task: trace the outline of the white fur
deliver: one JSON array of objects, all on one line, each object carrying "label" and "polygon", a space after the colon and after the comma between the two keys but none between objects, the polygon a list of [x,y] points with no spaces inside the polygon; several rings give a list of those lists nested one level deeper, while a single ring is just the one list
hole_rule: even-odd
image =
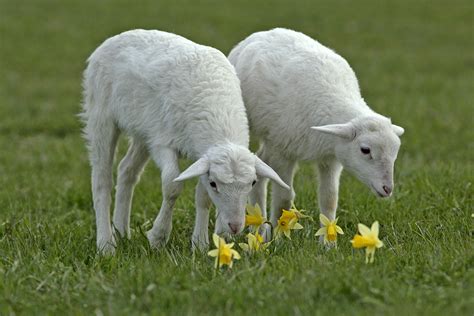
[{"label": "white fur", "polygon": [[[297,161],[314,161],[319,172],[319,201],[321,212],[331,219],[335,219],[338,197],[339,178],[343,167],[354,174],[377,194],[384,197],[389,196],[393,188],[393,167],[400,145],[399,136],[404,133],[402,128],[391,124],[389,119],[372,111],[361,96],[356,76],[346,60],[331,50],[304,34],[290,30],[278,28],[270,31],[254,33],[237,45],[230,53],[229,60],[234,66],[241,81],[241,87],[252,131],[261,141],[259,156],[275,170],[291,187]],[[289,191],[276,187],[273,192],[271,221],[275,224],[281,213],[281,209],[289,207],[294,195],[293,190]],[[266,184],[263,180],[256,186],[251,194],[251,203],[257,202],[266,210]],[[361,146],[371,149],[371,155],[361,153]]]},{"label": "white fur", "polygon": [[[196,44],[180,36],[158,31],[132,30],[110,38],[100,45],[90,57],[84,76],[84,133],[88,142],[92,169],[92,187],[97,226],[97,246],[100,251],[113,252],[115,244],[109,214],[112,185],[112,166],[117,139],[120,132],[124,132],[132,138],[129,150],[119,167],[113,223],[116,230],[123,236],[129,237],[130,209],[134,186],[150,156],[161,170],[163,199],[160,212],[147,236],[152,246],[160,246],[168,240],[172,224],[172,209],[182,189],[182,181],[191,177],[200,176],[196,194],[196,224],[193,236],[193,245],[205,248],[208,243],[208,206],[209,198],[216,204],[218,211],[216,231],[220,233],[236,233],[242,230],[245,217],[245,203],[253,181],[260,175],[269,176],[282,185],[286,186],[274,172],[257,157],[248,150],[249,140],[247,118],[242,100],[239,81],[232,66],[221,52],[212,48]],[[177,161],[180,154],[197,161],[180,175]],[[217,189],[210,187],[211,180],[217,182]],[[258,167],[263,165],[266,172],[258,172]]]}]

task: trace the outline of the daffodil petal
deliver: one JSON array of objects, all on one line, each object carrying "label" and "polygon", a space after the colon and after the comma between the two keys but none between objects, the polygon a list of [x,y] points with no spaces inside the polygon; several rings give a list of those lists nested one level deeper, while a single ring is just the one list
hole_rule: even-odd
[{"label": "daffodil petal", "polygon": [[320,221],[321,223],[326,226],[330,225],[331,222],[330,221],[324,214],[320,213],[320,217],[319,215]]},{"label": "daffodil petal", "polygon": [[256,207],[253,206],[249,209],[251,210],[250,212],[252,216],[254,216],[258,215],[258,213]]},{"label": "daffodil petal", "polygon": [[291,239],[290,235],[290,231],[288,230],[286,231],[284,231],[284,235],[288,238]]},{"label": "daffodil petal", "polygon": [[295,223],[292,228],[293,229],[298,230],[303,229],[303,226],[299,223]]},{"label": "daffodil petal", "polygon": [[298,220],[295,216],[295,218],[293,218],[288,222],[288,226],[291,230],[295,224],[296,224]]},{"label": "daffodil petal", "polygon": [[374,236],[378,236],[379,232],[379,225],[378,221],[376,221],[372,224],[371,229],[372,233],[376,235]]},{"label": "daffodil petal", "polygon": [[366,225],[359,223],[358,226],[359,231],[362,236],[366,236],[371,234],[371,231]]},{"label": "daffodil petal", "polygon": [[254,208],[253,206],[248,204],[246,207],[246,210],[247,214],[252,215],[254,215]]},{"label": "daffodil petal", "polygon": [[218,249],[215,249],[208,252],[209,257],[210,256],[215,257],[218,255],[219,251]]},{"label": "daffodil petal", "polygon": [[240,248],[245,251],[249,251],[249,247],[248,244],[243,243],[239,243]]},{"label": "daffodil petal", "polygon": [[318,236],[325,235],[327,231],[327,227],[323,227],[321,228],[316,232],[315,236]]},{"label": "daffodil petal", "polygon": [[220,244],[219,246],[220,242],[220,237],[216,234],[214,232],[213,237],[213,241],[216,247],[219,248]]},{"label": "daffodil petal", "polygon": [[376,245],[375,244],[376,248],[380,248],[383,247],[384,244],[383,243],[381,240],[377,240]]},{"label": "daffodil petal", "polygon": [[371,262],[369,263],[373,263],[374,259],[375,251],[375,247],[367,247],[366,250],[366,263]]},{"label": "daffodil petal", "polygon": [[231,250],[232,256],[233,254],[233,259],[237,259],[235,260],[241,259],[241,257],[239,253],[235,250]]},{"label": "daffodil petal", "polygon": [[250,243],[251,242],[257,242],[257,238],[256,236],[252,234],[248,234],[247,237],[249,245]]},{"label": "daffodil petal", "polygon": [[335,226],[337,233],[341,234],[345,234],[344,233],[341,227],[337,225],[335,225]]}]

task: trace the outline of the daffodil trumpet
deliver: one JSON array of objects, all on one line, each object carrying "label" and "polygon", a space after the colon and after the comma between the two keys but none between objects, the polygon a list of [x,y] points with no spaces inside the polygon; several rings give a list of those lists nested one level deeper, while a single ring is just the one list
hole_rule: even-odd
[{"label": "daffodil trumpet", "polygon": [[249,226],[252,231],[258,231],[258,229],[264,224],[269,222],[266,219],[263,215],[262,211],[259,205],[255,203],[255,206],[248,204],[246,205],[245,226]]},{"label": "daffodil trumpet", "polygon": [[319,218],[322,226],[316,233],[315,235],[318,236],[323,236],[324,240],[324,244],[328,245],[331,244],[337,245],[337,235],[340,234],[344,234],[344,233],[341,227],[337,225],[338,218],[332,221],[328,219],[325,215],[321,213]]}]

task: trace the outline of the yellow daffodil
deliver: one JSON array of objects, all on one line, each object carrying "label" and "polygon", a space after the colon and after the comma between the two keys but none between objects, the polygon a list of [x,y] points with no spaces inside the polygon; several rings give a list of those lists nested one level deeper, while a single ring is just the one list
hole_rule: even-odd
[{"label": "yellow daffodil", "polygon": [[244,251],[251,252],[256,252],[264,250],[269,246],[269,243],[264,243],[263,237],[257,232],[254,234],[251,233],[247,234],[247,243],[239,243],[239,245]]},{"label": "yellow daffodil", "polygon": [[360,235],[357,233],[351,241],[354,248],[366,248],[366,263],[375,261],[374,260],[375,249],[383,246],[383,242],[378,238],[379,230],[379,224],[376,220],[372,225],[370,229],[365,225],[359,223],[358,227]]},{"label": "yellow daffodil", "polygon": [[260,207],[257,203],[255,206],[249,205],[246,206],[246,211],[247,213],[245,219],[245,225],[251,227],[253,231],[257,231],[260,226],[266,221],[265,217],[263,217],[262,212]]},{"label": "yellow daffodil", "polygon": [[233,259],[240,259],[241,257],[237,251],[232,248],[235,243],[226,244],[225,240],[217,235],[218,234],[213,234],[213,239],[214,243],[217,248],[208,252],[208,255],[212,257],[216,257],[215,268],[224,266],[222,265],[228,265],[231,269],[233,264]]},{"label": "yellow daffodil", "polygon": [[320,217],[320,221],[323,226],[317,231],[315,235],[318,236],[324,236],[324,243],[327,244],[332,243],[336,243],[337,241],[337,234],[344,234],[344,233],[341,227],[337,225],[338,218],[334,219],[336,220],[331,221],[323,214],[321,212]]},{"label": "yellow daffodil", "polygon": [[278,225],[275,229],[275,233],[276,237],[280,237],[283,233],[287,238],[291,239],[290,234],[292,229],[293,230],[299,230],[303,228],[303,227],[298,221],[299,218],[297,213],[293,210],[282,210],[282,214],[278,221]]}]

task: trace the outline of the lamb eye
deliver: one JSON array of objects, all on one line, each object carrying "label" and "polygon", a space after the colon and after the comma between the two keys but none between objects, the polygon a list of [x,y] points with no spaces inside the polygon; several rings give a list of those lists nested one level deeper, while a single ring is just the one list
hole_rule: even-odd
[{"label": "lamb eye", "polygon": [[215,189],[217,188],[217,184],[213,181],[211,183],[210,181],[210,186]]},{"label": "lamb eye", "polygon": [[252,186],[254,186],[256,184],[256,180],[255,180],[252,182]]},{"label": "lamb eye", "polygon": [[369,154],[370,154],[371,150],[370,152],[370,148],[365,147],[361,147],[361,152],[366,155]]}]

